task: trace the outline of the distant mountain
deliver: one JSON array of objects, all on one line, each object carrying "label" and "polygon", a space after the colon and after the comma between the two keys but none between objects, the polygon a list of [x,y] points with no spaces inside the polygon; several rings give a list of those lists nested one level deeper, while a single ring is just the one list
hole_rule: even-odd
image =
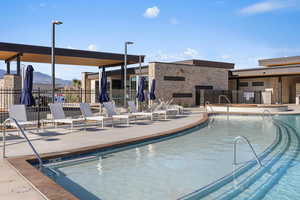
[{"label": "distant mountain", "polygon": [[[39,84],[51,84],[52,82],[52,80],[51,76],[48,75],[40,72],[34,72],[33,77],[33,82]],[[56,78],[56,84],[63,86],[67,86],[72,84],[72,81],[68,80],[64,80],[62,79]],[[5,76],[6,71],[1,69],[0,70],[0,78],[3,78],[4,74]],[[13,70],[12,73],[15,73]]]}]

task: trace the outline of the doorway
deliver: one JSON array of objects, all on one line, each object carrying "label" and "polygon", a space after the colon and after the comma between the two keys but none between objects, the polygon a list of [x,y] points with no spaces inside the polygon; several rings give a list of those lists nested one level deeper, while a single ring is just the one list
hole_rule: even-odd
[{"label": "doorway", "polygon": [[204,100],[205,102],[204,97],[204,91],[207,90],[213,90],[213,86],[209,85],[199,85],[195,86],[196,93],[195,98],[195,102],[196,106],[204,105],[205,104]]}]

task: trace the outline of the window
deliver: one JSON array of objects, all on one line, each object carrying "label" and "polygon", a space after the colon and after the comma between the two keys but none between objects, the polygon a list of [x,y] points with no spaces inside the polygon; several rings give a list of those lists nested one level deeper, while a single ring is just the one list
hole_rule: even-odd
[{"label": "window", "polygon": [[264,86],[264,82],[252,82],[252,86]]},{"label": "window", "polygon": [[192,93],[173,93],[172,97],[173,95],[173,98],[191,98],[192,97]]},{"label": "window", "polygon": [[185,81],[185,77],[175,76],[164,76],[164,80],[169,81]]},{"label": "window", "polygon": [[213,86],[207,85],[199,85],[195,86],[197,88],[195,89],[202,90],[212,90],[213,88]]},{"label": "window", "polygon": [[248,82],[240,82],[239,85],[241,87],[248,87]]}]

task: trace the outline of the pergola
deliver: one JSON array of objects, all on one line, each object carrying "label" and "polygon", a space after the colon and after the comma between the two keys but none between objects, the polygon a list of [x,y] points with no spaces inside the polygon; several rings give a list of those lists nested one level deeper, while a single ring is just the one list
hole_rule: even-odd
[{"label": "pergola", "polygon": [[[125,58],[125,54],[119,54],[113,53],[82,50],[63,48],[55,48],[55,63],[58,64],[74,65],[87,66],[95,66],[99,68],[99,90],[100,88],[100,81],[103,67],[108,67],[121,66],[122,74],[124,73],[124,64],[125,66],[128,64],[134,64],[144,62],[144,56],[132,55],[126,54],[126,59]],[[0,60],[4,60],[6,64],[6,73],[10,75],[11,71],[10,65],[11,61],[17,61],[17,67],[16,74],[19,75],[21,74],[21,61],[25,62],[44,63],[51,63],[51,53],[52,55],[51,47],[40,46],[0,42]],[[55,76],[54,69],[53,67],[52,80],[52,97],[54,102],[55,86]],[[126,86],[124,86],[124,93],[126,93]],[[123,79],[124,83],[126,83],[126,79]],[[126,61],[126,65],[125,64],[125,59]]]},{"label": "pergola", "polygon": [[[76,65],[85,66],[95,66],[100,68],[104,67],[123,66],[124,64],[124,54],[119,54],[113,53],[82,50],[62,48],[55,48],[55,54],[56,64]],[[11,61],[17,61],[17,74],[20,75],[20,71],[21,61],[25,62],[46,63],[51,63],[51,47],[40,46],[19,44],[11,43],[6,43],[0,42],[0,60],[4,60],[6,64],[6,68],[7,74],[10,74],[10,65]],[[144,62],[144,56],[132,55],[127,55],[127,64],[135,64],[140,62]]]}]

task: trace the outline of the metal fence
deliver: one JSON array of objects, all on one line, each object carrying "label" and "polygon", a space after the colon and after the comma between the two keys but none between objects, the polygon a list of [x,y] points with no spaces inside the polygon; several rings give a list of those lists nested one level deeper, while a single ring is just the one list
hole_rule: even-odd
[{"label": "metal fence", "polygon": [[[99,111],[99,102],[98,97],[100,92],[96,90],[69,89],[61,89],[55,91],[55,95],[57,102],[63,103],[64,111],[67,116],[75,116],[80,115],[79,103],[84,102],[89,103],[94,111]],[[27,112],[28,120],[40,122],[40,120],[49,118],[50,114],[49,103],[52,103],[52,90],[47,90],[37,89],[32,91],[33,96],[36,104],[33,106],[27,107]],[[22,90],[0,89],[0,123],[7,119],[9,115],[9,106],[16,104],[20,104]],[[110,100],[115,102],[116,107],[123,107],[124,103],[124,90],[113,90],[109,92]],[[136,100],[136,90],[132,90],[128,92],[127,100]],[[147,98],[147,91],[145,91],[145,95]],[[148,102],[146,97],[145,105]]]},{"label": "metal fence", "polygon": [[200,95],[199,100],[200,98],[200,105],[204,105],[204,103],[208,101],[213,104],[224,103],[228,103],[225,98],[218,99],[220,95],[224,95],[229,99],[231,103],[238,104],[261,104],[263,103],[262,98],[262,91],[248,91],[228,90],[203,90],[197,95]]}]

